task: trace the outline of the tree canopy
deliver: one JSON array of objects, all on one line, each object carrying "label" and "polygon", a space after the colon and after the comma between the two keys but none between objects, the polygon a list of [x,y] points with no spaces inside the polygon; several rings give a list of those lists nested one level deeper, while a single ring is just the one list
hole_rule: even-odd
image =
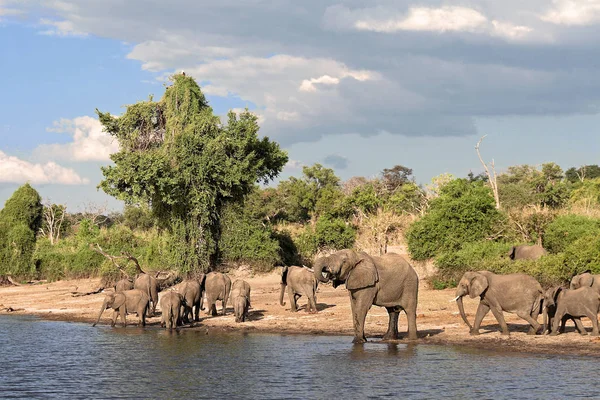
[{"label": "tree canopy", "polygon": [[214,114],[196,82],[190,77],[175,74],[172,78],[173,85],[167,88],[162,99],[156,103],[152,99],[128,106],[124,114],[119,117],[97,111],[105,130],[119,141],[120,151],[110,156],[115,165],[101,168],[105,179],[99,185],[105,192],[130,204],[139,203],[148,204],[160,225],[172,232],[178,257],[175,266],[183,272],[194,273],[214,267],[219,259],[220,223],[223,207],[228,203],[241,202],[253,189],[255,183],[269,181],[278,175],[287,161],[287,154],[274,142],[258,136],[259,127],[256,116],[247,111],[237,114],[230,111],[226,126]]}]

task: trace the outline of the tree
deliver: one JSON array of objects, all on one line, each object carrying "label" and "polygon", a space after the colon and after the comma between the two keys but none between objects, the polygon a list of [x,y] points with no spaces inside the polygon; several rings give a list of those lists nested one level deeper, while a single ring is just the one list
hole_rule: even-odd
[{"label": "tree", "polygon": [[442,252],[459,250],[464,244],[485,239],[493,235],[503,215],[495,206],[495,201],[490,188],[480,181],[476,182],[469,182],[465,179],[456,179],[442,186],[439,196],[431,201],[428,213],[419,220],[412,224],[407,233],[407,240],[412,259],[420,260],[432,257]]},{"label": "tree", "polygon": [[66,221],[67,214],[65,205],[60,205],[48,203],[43,206],[43,217],[42,226],[39,231],[41,235],[48,238],[51,245],[54,245],[64,233],[66,226]]},{"label": "tree", "polygon": [[501,208],[497,181],[497,177],[495,167],[495,163],[492,158],[490,165],[492,173],[485,162],[481,156],[479,149],[482,141],[486,135],[483,135],[480,139],[476,145],[475,148],[479,159],[485,169],[485,173],[487,177],[487,181],[493,193],[497,209]]},{"label": "tree", "polygon": [[600,178],[600,166],[596,165],[584,165],[578,168],[572,167],[568,169],[565,173],[565,177],[570,183],[584,182],[584,180],[591,179]]},{"label": "tree", "polygon": [[400,165],[396,165],[388,170],[387,168],[382,171],[382,177],[383,183],[385,187],[388,192],[393,192],[403,185],[411,181],[412,179],[413,169]]},{"label": "tree", "polygon": [[40,195],[35,189],[27,183],[16,190],[6,202],[4,207],[0,212],[0,275],[32,276],[36,271],[31,260],[35,249],[36,235],[42,225],[43,208]]},{"label": "tree", "polygon": [[220,258],[221,214],[225,204],[241,202],[253,189],[256,182],[267,182],[278,175],[287,161],[287,154],[267,138],[259,139],[257,117],[246,110],[240,114],[229,111],[227,125],[222,125],[194,80],[182,74],[172,77],[173,85],[167,88],[162,99],[157,103],[151,99],[128,106],[126,112],[118,118],[107,113],[97,112],[105,130],[119,141],[120,151],[111,156],[114,166],[103,167],[104,180],[99,185],[105,192],[130,204],[141,203],[148,204],[160,225],[169,229],[175,240],[173,245],[176,256],[175,264],[183,273],[196,273],[214,268]]}]

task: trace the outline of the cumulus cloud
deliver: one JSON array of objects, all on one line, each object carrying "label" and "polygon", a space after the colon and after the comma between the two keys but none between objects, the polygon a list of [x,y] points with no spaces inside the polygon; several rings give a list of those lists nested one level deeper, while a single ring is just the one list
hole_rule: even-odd
[{"label": "cumulus cloud", "polygon": [[600,0],[553,0],[553,7],[546,11],[541,17],[542,20],[552,23],[562,25],[589,25],[595,23],[600,22]]},{"label": "cumulus cloud", "polygon": [[496,20],[491,20],[479,11],[472,8],[456,6],[445,6],[437,8],[427,7],[411,7],[404,13],[383,7],[360,9],[352,10],[339,4],[327,9],[324,19],[326,27],[342,30],[349,30],[370,31],[384,33],[395,33],[401,31],[418,31],[443,33],[448,32],[462,32],[479,33],[502,37],[509,39],[518,39],[530,33],[533,29],[529,27]]},{"label": "cumulus cloud", "polygon": [[89,180],[85,178],[81,178],[73,169],[63,167],[53,162],[48,162],[44,164],[38,163],[32,163],[6,154],[0,150],[0,182],[5,183],[17,183],[19,184],[29,182],[35,184],[50,184],[73,185],[79,185],[88,184]]},{"label": "cumulus cloud", "polygon": [[68,23],[58,30],[62,32],[82,32],[135,44],[128,57],[141,63],[142,68],[166,74],[183,69],[198,80],[207,95],[231,97],[251,105],[260,117],[261,131],[285,145],[316,140],[326,135],[345,134],[373,135],[382,132],[412,136],[463,136],[476,134],[475,118],[489,116],[597,113],[600,102],[600,46],[597,41],[597,1],[554,0],[549,7],[547,0],[488,2],[466,0],[454,7],[441,0],[425,0],[410,4],[385,0],[374,0],[365,8],[357,8],[357,2],[329,0],[281,1],[273,3],[226,0],[202,4],[189,0],[173,0],[168,6],[136,0],[113,2],[107,8],[103,3],[84,0],[49,0],[44,18]]},{"label": "cumulus cloud", "polygon": [[118,152],[119,148],[118,143],[114,138],[107,133],[103,132],[103,128],[98,119],[87,116],[83,116],[72,119],[63,119],[54,122],[53,127],[46,129],[50,132],[59,133],[65,133],[72,137],[72,141],[64,144],[56,144],[42,145],[35,149],[34,154],[43,157],[48,157],[82,162],[91,161],[109,161],[111,154]]},{"label": "cumulus cloud", "polygon": [[43,35],[54,36],[64,36],[62,37],[70,36],[83,37],[87,36],[87,33],[77,30],[73,22],[67,20],[59,21],[42,18],[38,23],[46,28],[38,33]]}]

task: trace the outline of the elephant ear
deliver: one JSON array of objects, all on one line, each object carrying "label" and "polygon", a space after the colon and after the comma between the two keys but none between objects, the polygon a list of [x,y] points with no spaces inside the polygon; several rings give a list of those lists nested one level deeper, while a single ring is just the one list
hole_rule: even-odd
[{"label": "elephant ear", "polygon": [[370,258],[361,258],[348,275],[346,282],[346,289],[351,290],[360,289],[372,286],[379,280],[377,270],[375,265]]},{"label": "elephant ear", "polygon": [[469,296],[472,298],[479,297],[488,287],[488,279],[483,275],[478,273],[471,279],[469,291]]},{"label": "elephant ear", "polygon": [[512,246],[511,250],[510,250],[508,255],[510,259],[514,260],[515,256],[516,248],[516,246]]},{"label": "elephant ear", "polygon": [[115,294],[113,304],[112,302],[112,307],[113,309],[117,309],[122,306],[125,302],[126,300],[126,296],[122,293],[117,293],[119,294]]}]

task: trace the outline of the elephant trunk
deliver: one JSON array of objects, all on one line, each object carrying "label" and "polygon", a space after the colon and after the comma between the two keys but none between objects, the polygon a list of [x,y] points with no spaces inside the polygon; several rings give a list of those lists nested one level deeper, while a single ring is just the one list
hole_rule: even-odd
[{"label": "elephant trunk", "polygon": [[95,327],[96,325],[100,320],[102,315],[106,308],[106,302],[104,302],[102,306],[97,319],[96,322],[93,323],[92,327]]},{"label": "elephant trunk", "polygon": [[456,300],[459,311],[462,318],[465,323],[469,328],[470,329],[472,329],[472,327],[467,318],[464,310],[463,301],[463,297],[461,296],[456,299]]},{"label": "elephant trunk", "polygon": [[286,284],[282,283],[280,285],[280,304],[281,306],[285,306],[284,297],[285,290],[286,288]]},{"label": "elephant trunk", "polygon": [[326,283],[330,280],[323,275],[323,270],[325,266],[324,263],[317,263],[314,268],[314,274],[318,281],[324,283]]}]

